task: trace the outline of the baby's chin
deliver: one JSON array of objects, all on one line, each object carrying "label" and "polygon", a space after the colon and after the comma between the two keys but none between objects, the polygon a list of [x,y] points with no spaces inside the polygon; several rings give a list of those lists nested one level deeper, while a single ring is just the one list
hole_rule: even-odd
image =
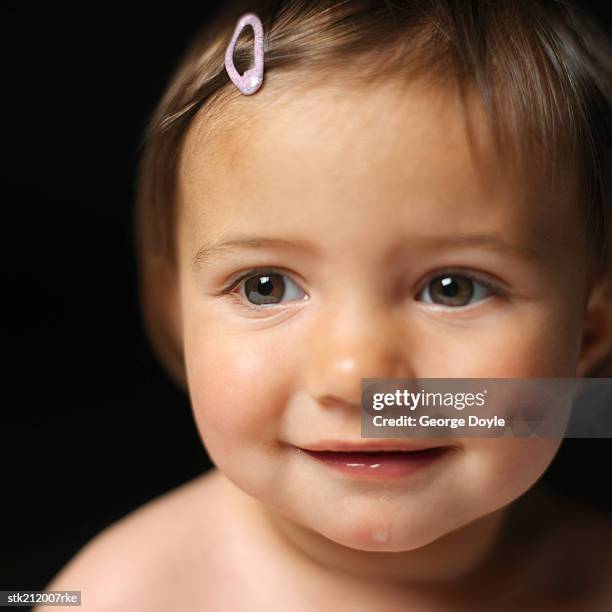
[{"label": "baby's chin", "polygon": [[274,484],[263,477],[261,482],[253,478],[237,478],[233,481],[242,491],[261,503],[270,511],[299,530],[306,530],[310,538],[318,536],[340,545],[354,550],[374,552],[398,552],[415,550],[424,547],[482,515],[484,508],[467,505],[449,497],[447,483],[441,483],[427,491],[412,490],[386,491],[376,487],[359,491],[343,489],[337,483],[317,481],[316,486],[306,478],[297,478],[285,489],[277,489],[280,478]]},{"label": "baby's chin", "polygon": [[[505,493],[509,499],[470,494],[452,484],[460,477],[460,470],[445,472],[432,479],[425,478],[408,484],[357,483],[337,477],[322,478],[320,474],[303,469],[286,469],[291,463],[286,464],[281,468],[272,460],[270,470],[246,470],[242,462],[233,463],[233,459],[227,463],[221,462],[217,465],[235,485],[252,500],[258,502],[295,533],[301,531],[303,536],[310,540],[321,538],[320,545],[331,542],[355,551],[399,553],[420,549],[496,510],[514,497],[514,491]],[[260,462],[255,462],[260,468],[267,458],[264,452]]]},{"label": "baby's chin", "polygon": [[349,513],[344,512],[335,516],[328,514],[321,516],[314,513],[308,517],[308,527],[322,536],[339,545],[359,551],[372,552],[388,552],[392,553],[412,551],[425,547],[471,520],[467,516],[463,522],[457,520],[457,516],[447,516],[429,511],[427,509],[411,510],[406,508],[364,503],[363,507],[357,507]]}]

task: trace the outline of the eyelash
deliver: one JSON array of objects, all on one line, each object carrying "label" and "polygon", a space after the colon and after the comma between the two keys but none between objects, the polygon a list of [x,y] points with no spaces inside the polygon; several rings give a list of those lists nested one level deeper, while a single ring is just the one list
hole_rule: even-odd
[{"label": "eyelash", "polygon": [[[277,274],[283,276],[289,276],[291,275],[287,272],[277,268],[252,268],[242,274],[238,277],[233,279],[220,290],[219,294],[236,298],[238,304],[249,309],[258,311],[271,309],[273,307],[282,307],[282,305],[259,305],[244,301],[241,296],[236,296],[233,291],[243,282],[255,276]],[[433,272],[428,275],[417,294],[420,295],[428,286],[433,280],[445,276],[460,276],[469,280],[480,284],[484,287],[494,296],[505,297],[506,291],[496,283],[483,278],[479,275],[459,268],[445,268]],[[449,310],[462,310],[476,304],[470,304],[458,307],[446,306],[434,303],[433,305]],[[480,300],[477,304],[485,300]]]}]

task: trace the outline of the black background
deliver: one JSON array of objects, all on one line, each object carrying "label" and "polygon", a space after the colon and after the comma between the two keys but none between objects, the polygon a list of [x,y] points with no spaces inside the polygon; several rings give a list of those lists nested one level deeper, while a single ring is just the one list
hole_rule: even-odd
[{"label": "black background", "polygon": [[[2,182],[4,187],[2,219],[5,320],[3,337],[5,382],[0,415],[0,500],[0,589],[40,589],[83,544],[104,527],[150,499],[206,470],[210,464],[195,428],[187,397],[167,378],[148,347],[139,316],[131,235],[131,211],[135,170],[145,123],[188,43],[215,5],[178,3],[124,4],[121,8],[93,4],[39,8],[29,4],[3,11],[4,89]],[[544,479],[570,494],[612,511],[608,469],[612,440],[566,440]],[[597,12],[610,23],[609,13]]]}]

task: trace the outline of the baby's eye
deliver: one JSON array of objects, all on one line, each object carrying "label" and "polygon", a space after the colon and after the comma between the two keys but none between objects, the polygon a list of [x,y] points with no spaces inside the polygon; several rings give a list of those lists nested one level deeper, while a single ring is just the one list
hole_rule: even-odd
[{"label": "baby's eye", "polygon": [[304,300],[307,297],[305,293],[295,282],[285,275],[279,273],[265,272],[250,276],[243,280],[239,286],[239,292],[242,297],[247,299],[250,303],[255,305],[276,304],[286,301]]},{"label": "baby's eye", "polygon": [[483,300],[485,298],[496,294],[495,290],[486,284],[464,275],[454,274],[443,274],[437,276],[431,280],[429,282],[421,293],[422,299],[427,303],[432,303],[454,307],[459,307]]}]

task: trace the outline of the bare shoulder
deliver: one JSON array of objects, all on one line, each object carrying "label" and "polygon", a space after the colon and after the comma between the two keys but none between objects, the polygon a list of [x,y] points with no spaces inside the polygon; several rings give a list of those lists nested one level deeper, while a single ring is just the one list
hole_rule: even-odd
[{"label": "bare shoulder", "polygon": [[612,610],[612,518],[608,512],[586,502],[570,498],[548,490],[543,490],[532,496],[528,504],[522,509],[525,521],[530,523],[526,532],[527,537],[537,544],[523,565],[529,572],[529,578],[540,592],[547,591],[554,596],[556,610],[579,610],[583,612],[595,612]]},{"label": "bare shoulder", "polygon": [[585,603],[583,610],[595,612],[612,610],[612,518],[609,513],[584,502],[574,500],[564,499],[558,503],[560,510],[563,514],[563,519],[560,523],[559,548],[564,552],[567,559],[563,576],[565,590],[583,595]]},{"label": "bare shoulder", "polygon": [[218,545],[223,537],[224,516],[223,489],[217,471],[213,470],[149,502],[101,532],[83,547],[45,588],[49,590],[81,590],[81,610],[148,610],[189,609],[181,604],[184,600],[194,606],[199,594],[194,592],[194,582],[190,577],[206,575],[207,569],[215,563],[214,552],[223,548]]},{"label": "bare shoulder", "polygon": [[554,532],[559,536],[558,540],[566,551],[573,553],[574,561],[593,565],[597,563],[607,565],[608,569],[612,568],[612,517],[610,513],[589,503],[555,494],[549,496],[549,507],[551,512],[557,515]]}]

